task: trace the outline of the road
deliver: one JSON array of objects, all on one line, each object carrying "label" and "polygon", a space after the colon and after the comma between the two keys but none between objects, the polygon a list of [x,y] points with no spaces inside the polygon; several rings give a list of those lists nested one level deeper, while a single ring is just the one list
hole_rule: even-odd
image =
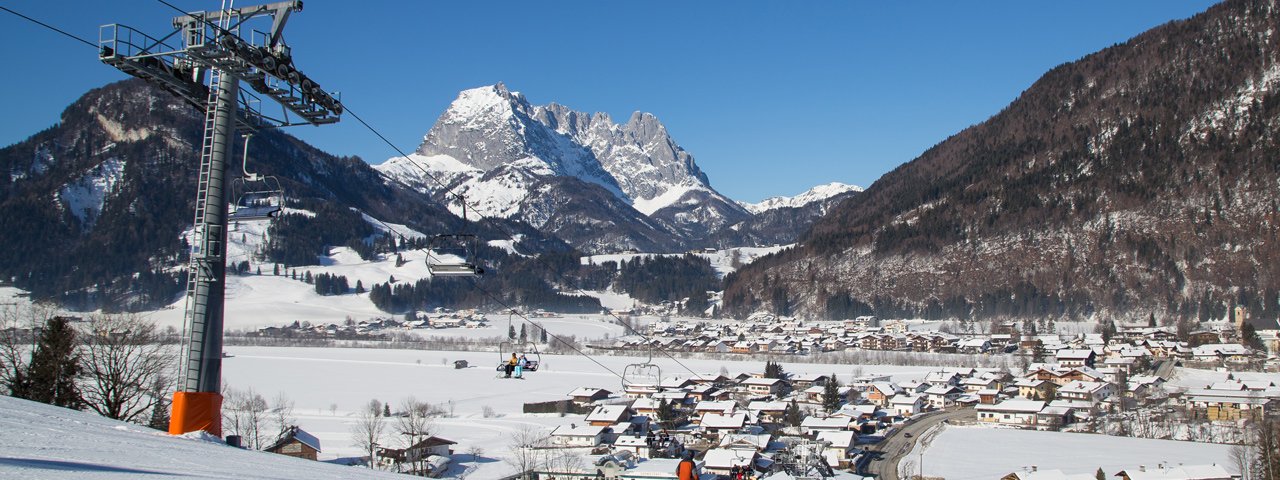
[{"label": "road", "polygon": [[861,471],[866,475],[872,475],[881,480],[898,480],[898,466],[905,456],[912,451],[916,441],[923,437],[928,430],[942,422],[950,420],[971,420],[976,418],[975,409],[966,407],[947,410],[930,413],[909,422],[904,426],[895,430],[882,441],[873,448],[869,448],[867,455],[871,458]]}]

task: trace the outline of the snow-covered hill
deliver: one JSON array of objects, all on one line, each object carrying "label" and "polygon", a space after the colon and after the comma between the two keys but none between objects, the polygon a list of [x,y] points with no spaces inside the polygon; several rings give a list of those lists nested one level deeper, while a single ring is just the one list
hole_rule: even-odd
[{"label": "snow-covered hill", "polygon": [[[463,91],[431,128],[414,155],[392,158],[377,168],[387,176],[420,191],[434,195],[458,214],[462,211],[459,194],[483,216],[516,218],[561,236],[581,249],[599,245],[612,251],[632,247],[661,249],[695,243],[711,232],[750,217],[742,207],[715,191],[690,154],[678,146],[655,116],[637,111],[626,123],[618,124],[607,114],[578,112],[558,104],[532,106],[524,96],[499,84]],[[619,241],[601,242],[597,236],[617,233],[619,228],[601,228],[601,224],[624,225],[621,231],[636,230]]]},{"label": "snow-covered hill", "polygon": [[112,479],[186,477],[198,478],[277,479],[305,478],[310,480],[370,478],[397,479],[402,475],[288,457],[281,455],[233,448],[202,432],[179,437],[136,425],[109,419],[91,414],[0,395],[0,478],[43,479]]},{"label": "snow-covered hill", "polygon": [[753,214],[760,214],[781,208],[797,208],[828,199],[841,194],[852,192],[860,192],[864,190],[861,186],[849,185],[838,182],[834,182],[817,186],[796,196],[789,197],[781,196],[769,198],[757,203],[740,203],[740,205]]}]

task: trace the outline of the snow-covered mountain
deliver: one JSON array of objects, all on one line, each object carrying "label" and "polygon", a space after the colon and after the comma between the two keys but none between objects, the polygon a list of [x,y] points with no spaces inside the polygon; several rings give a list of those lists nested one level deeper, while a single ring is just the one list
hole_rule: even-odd
[{"label": "snow-covered mountain", "polygon": [[817,202],[829,199],[835,196],[851,192],[860,192],[864,190],[862,187],[838,182],[833,182],[826,184],[820,185],[798,195],[790,197],[781,196],[768,198],[758,203],[751,203],[739,202],[740,205],[753,214],[761,214],[768,211],[783,208],[799,208]]},{"label": "snow-covered mountain", "polygon": [[608,114],[579,112],[558,104],[532,106],[524,96],[499,84],[463,91],[432,127],[415,153],[408,158],[394,158],[376,167],[390,178],[435,196],[459,214],[462,210],[459,194],[481,215],[520,219],[588,251],[612,251],[622,249],[667,250],[701,242],[712,232],[750,217],[744,208],[715,191],[690,154],[678,146],[655,116],[637,111],[626,123],[616,124]]}]

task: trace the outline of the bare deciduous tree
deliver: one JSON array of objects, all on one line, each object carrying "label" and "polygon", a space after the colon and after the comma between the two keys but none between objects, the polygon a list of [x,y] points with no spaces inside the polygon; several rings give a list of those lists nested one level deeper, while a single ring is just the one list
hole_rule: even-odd
[{"label": "bare deciduous tree", "polygon": [[240,436],[245,447],[255,450],[262,448],[267,436],[264,430],[267,422],[268,402],[251,388],[243,391],[224,386],[223,423],[224,431],[230,434]]},{"label": "bare deciduous tree", "polygon": [[7,395],[11,393],[13,384],[21,372],[25,370],[35,343],[34,332],[54,313],[51,308],[41,305],[0,305],[0,386]]},{"label": "bare deciduous tree", "polygon": [[102,416],[132,422],[146,421],[157,406],[163,406],[164,396],[156,395],[157,385],[166,385],[171,381],[168,374],[173,368],[173,347],[163,344],[154,323],[136,314],[94,315],[89,318],[87,329],[82,334],[82,369],[86,377],[80,392],[87,406]]},{"label": "bare deciduous tree", "polygon": [[278,435],[282,434],[291,426],[297,423],[297,418],[293,415],[294,403],[285,392],[280,392],[274,397],[270,413],[270,419],[273,427]]},{"label": "bare deciduous tree", "polygon": [[373,399],[357,413],[356,422],[350,430],[352,444],[369,454],[369,468],[376,468],[376,448],[381,445],[382,437],[385,427],[385,419],[381,415],[384,406],[377,400]]},{"label": "bare deciduous tree", "polygon": [[403,401],[396,423],[395,430],[401,436],[406,456],[405,460],[413,464],[413,471],[418,472],[422,471],[424,464],[425,457],[409,450],[420,441],[432,435],[434,425],[430,418],[431,408],[430,404],[418,400],[411,396]]},{"label": "bare deciduous tree", "polygon": [[520,478],[527,478],[528,473],[543,466],[544,459],[540,450],[547,445],[547,437],[540,430],[530,426],[526,426],[516,431],[512,436],[509,445],[510,454],[503,460],[516,470]]}]

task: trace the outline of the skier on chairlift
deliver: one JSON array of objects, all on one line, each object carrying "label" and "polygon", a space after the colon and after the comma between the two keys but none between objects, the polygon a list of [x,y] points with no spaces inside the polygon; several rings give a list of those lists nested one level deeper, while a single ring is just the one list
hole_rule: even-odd
[{"label": "skier on chairlift", "polygon": [[505,374],[505,378],[511,378],[513,371],[518,363],[518,359],[515,353],[512,353],[511,357],[504,366]]},{"label": "skier on chairlift", "polygon": [[515,366],[515,378],[523,378],[522,375],[524,368],[528,365],[528,361],[525,355],[521,354]]}]

